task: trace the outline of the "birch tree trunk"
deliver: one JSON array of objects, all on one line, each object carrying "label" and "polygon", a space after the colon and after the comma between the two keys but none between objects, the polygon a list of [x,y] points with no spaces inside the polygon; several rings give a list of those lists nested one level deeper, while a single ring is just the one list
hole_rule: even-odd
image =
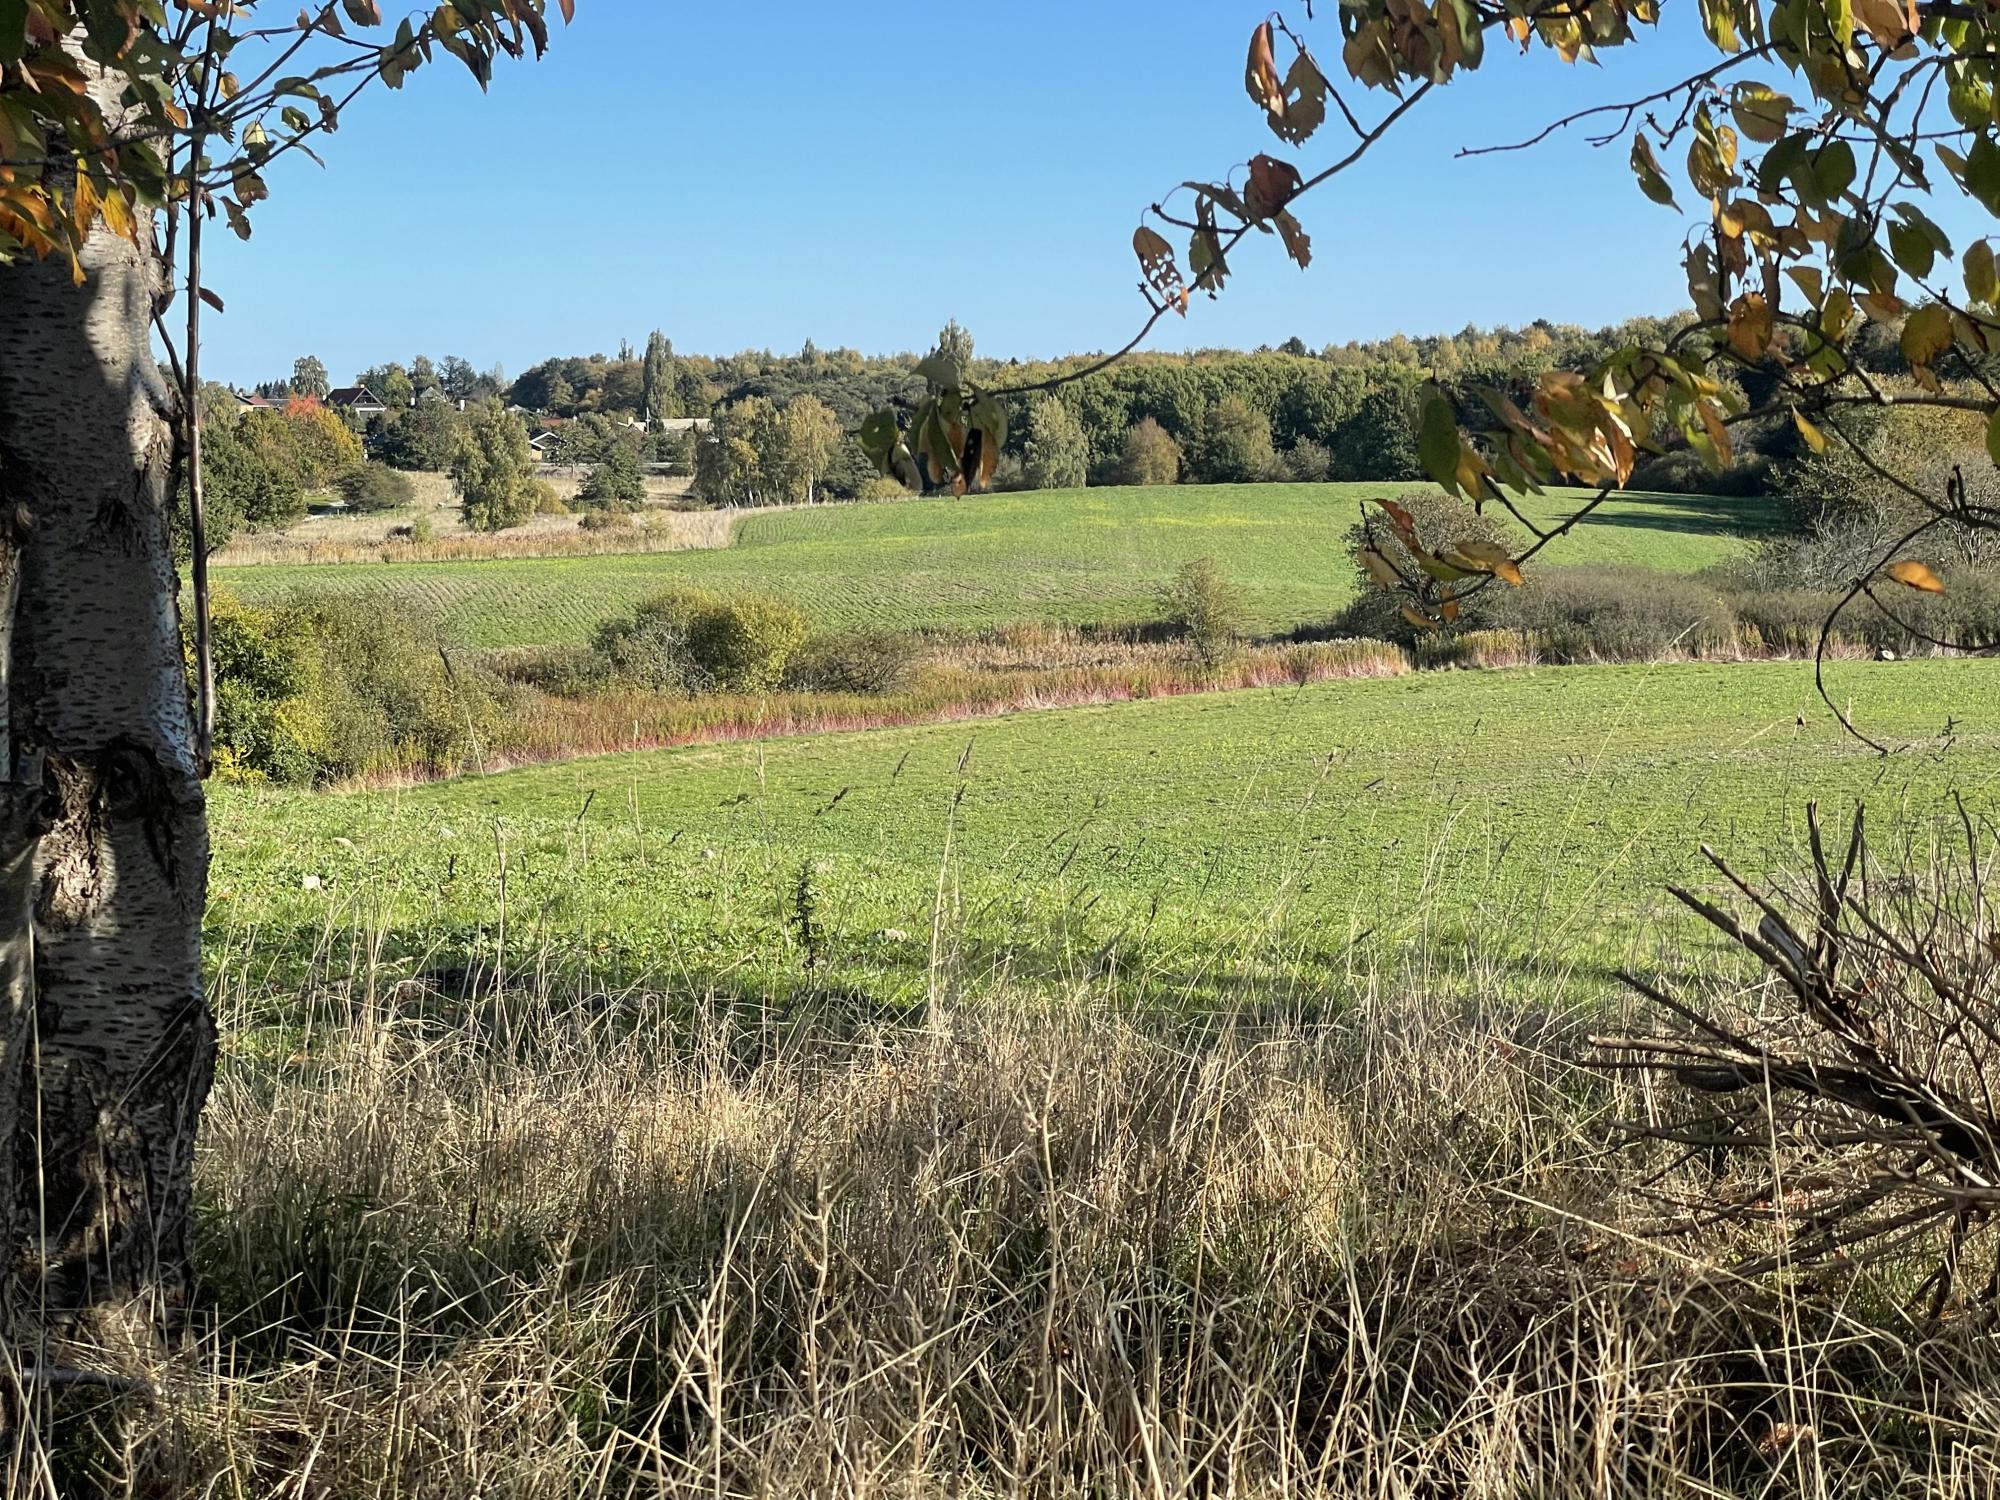
[{"label": "birch tree trunk", "polygon": [[205,812],[181,648],[170,526],[168,396],[147,333],[161,273],[156,257],[99,228],[85,248],[82,285],[59,260],[0,266],[0,575],[6,608],[0,620],[0,1169],[1,1314],[13,1332],[139,1337],[172,1317],[185,1291],[193,1132],[212,1074],[216,1041],[203,994],[199,953],[208,859]]}]

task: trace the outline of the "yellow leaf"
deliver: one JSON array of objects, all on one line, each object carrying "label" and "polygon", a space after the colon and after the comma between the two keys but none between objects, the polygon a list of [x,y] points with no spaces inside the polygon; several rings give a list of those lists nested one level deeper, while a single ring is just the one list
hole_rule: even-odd
[{"label": "yellow leaf", "polygon": [[1827,446],[1826,436],[1818,427],[1800,414],[1794,407],[1791,414],[1796,427],[1802,438],[1813,452],[1818,453],[1824,452]]},{"label": "yellow leaf", "polygon": [[1949,314],[1943,306],[1933,303],[1920,307],[1909,316],[1901,336],[1900,344],[1904,356],[1913,366],[1929,364],[1953,345],[1953,335]]},{"label": "yellow leaf", "polygon": [[1357,556],[1366,573],[1383,589],[1393,588],[1402,581],[1401,576],[1380,552],[1372,548],[1363,548]]},{"label": "yellow leaf", "polygon": [[1732,348],[1746,360],[1758,360],[1769,348],[1773,332],[1773,311],[1763,296],[1756,292],[1745,292],[1730,306],[1728,338]]},{"label": "yellow leaf", "polygon": [[1922,591],[1941,594],[1945,592],[1944,585],[1931,568],[1916,559],[1904,559],[1890,563],[1884,570],[1888,577],[1911,588]]},{"label": "yellow leaf", "polygon": [[1440,622],[1407,604],[1400,607],[1400,612],[1403,618],[1415,628],[1426,631],[1440,629]]}]

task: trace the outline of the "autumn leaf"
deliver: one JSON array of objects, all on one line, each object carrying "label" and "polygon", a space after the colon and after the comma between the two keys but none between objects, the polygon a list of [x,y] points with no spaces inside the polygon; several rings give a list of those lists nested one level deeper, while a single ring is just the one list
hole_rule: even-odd
[{"label": "autumn leaf", "polygon": [[1297,167],[1265,154],[1259,154],[1249,162],[1249,180],[1243,197],[1251,219],[1261,221],[1269,218],[1285,207],[1304,187]]},{"label": "autumn leaf", "polygon": [[1732,349],[1746,360],[1758,360],[1770,347],[1774,324],[1773,311],[1763,296],[1755,292],[1745,292],[1736,299],[1729,310],[1728,339]]},{"label": "autumn leaf", "polygon": [[1524,581],[1519,568],[1503,545],[1493,541],[1472,539],[1456,542],[1447,555],[1448,559],[1462,564],[1467,571],[1477,571],[1489,573],[1518,588]]},{"label": "autumn leaf", "polygon": [[1310,138],[1324,122],[1326,105],[1326,81],[1308,55],[1301,50],[1287,73],[1281,98],[1284,108],[1267,114],[1267,122],[1274,133],[1289,143],[1299,144]]},{"label": "autumn leaf", "polygon": [[1254,30],[1250,41],[1245,78],[1246,90],[1253,101],[1275,118],[1281,118],[1285,112],[1286,102],[1274,59],[1274,32],[1268,19]]},{"label": "autumn leaf", "polygon": [[1791,414],[1794,423],[1801,437],[1814,453],[1823,453],[1827,447],[1827,438],[1820,428],[1804,417],[1797,409],[1793,407]]},{"label": "autumn leaf", "polygon": [[1275,218],[1279,234],[1285,245],[1288,255],[1304,270],[1311,263],[1311,240],[1299,221],[1288,211],[1280,211]]},{"label": "autumn leaf", "polygon": [[1635,135],[1630,155],[1630,163],[1643,193],[1652,201],[1661,205],[1678,208],[1672,189],[1660,168],[1649,143],[1643,136]]},{"label": "autumn leaf", "polygon": [[1380,552],[1373,548],[1362,548],[1358,554],[1358,560],[1363,568],[1377,585],[1386,590],[1393,588],[1403,581],[1402,576]]},{"label": "autumn leaf", "polygon": [[1932,569],[1922,562],[1914,559],[1903,559],[1891,563],[1883,570],[1890,579],[1920,591],[1942,594],[1946,591],[1944,585]]},{"label": "autumn leaf", "polygon": [[1416,629],[1424,631],[1434,631],[1442,628],[1439,621],[1407,604],[1400,607],[1400,615]]},{"label": "autumn leaf", "polygon": [[1949,314],[1943,306],[1933,303],[1919,308],[1911,313],[1904,327],[1900,343],[1905,358],[1914,366],[1927,366],[1953,345],[1953,335]]},{"label": "autumn leaf", "polygon": [[1156,231],[1142,224],[1134,233],[1133,246],[1148,284],[1155,289],[1166,303],[1185,316],[1189,295],[1169,242]]}]

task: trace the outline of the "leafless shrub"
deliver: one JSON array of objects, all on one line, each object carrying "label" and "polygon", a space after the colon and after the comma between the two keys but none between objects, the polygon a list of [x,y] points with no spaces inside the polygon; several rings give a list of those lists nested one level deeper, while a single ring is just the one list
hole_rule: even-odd
[{"label": "leafless shrub", "polygon": [[[1723,1163],[1753,1163],[1747,1174],[1723,1173],[1713,1191],[1677,1206],[1684,1226],[1736,1225],[1760,1245],[1739,1270],[1834,1266],[1846,1273],[1875,1262],[1921,1265],[1928,1318],[1943,1315],[1974,1252],[1994,1252],[1993,1213],[2000,1204],[2000,983],[2000,943],[1984,884],[1993,838],[1961,806],[1962,844],[1952,857],[1927,860],[1912,851],[1886,864],[1870,850],[1858,810],[1843,850],[1827,852],[1815,808],[1809,814],[1812,871],[1803,889],[1758,888],[1705,849],[1737,898],[1728,906],[1678,887],[1673,894],[1763,969],[1765,980],[1731,1015],[1696,1007],[1635,974],[1621,976],[1677,1023],[1665,1034],[1600,1037],[1603,1066],[1671,1077],[1698,1101],[1680,1117],[1640,1123],[1637,1131]],[[2000,1260],[1971,1296],[1990,1304],[2000,1292]]]}]

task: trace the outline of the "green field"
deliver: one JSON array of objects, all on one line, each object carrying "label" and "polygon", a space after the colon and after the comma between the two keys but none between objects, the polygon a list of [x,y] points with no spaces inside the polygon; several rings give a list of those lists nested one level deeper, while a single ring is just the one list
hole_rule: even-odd
[{"label": "green field", "polygon": [[[768,590],[795,600],[821,625],[962,629],[1026,621],[1124,623],[1156,615],[1156,590],[1184,561],[1207,553],[1219,559],[1242,592],[1250,627],[1276,631],[1325,618],[1352,597],[1355,582],[1342,545],[1362,498],[1396,493],[1394,484],[1118,487],[878,504],[839,505],[748,517],[730,549],[666,554],[417,564],[265,565],[217,569],[220,585],[249,600],[269,600],[306,587],[404,599],[439,614],[449,634],[475,645],[498,647],[583,642],[596,623],[670,583],[692,582],[724,591]],[[1742,549],[1741,535],[1770,525],[1768,502],[1630,494],[1607,504],[1550,555],[1555,562],[1635,563],[1693,572]],[[1556,492],[1537,503],[1541,517],[1554,521],[1572,509],[1580,494]]]},{"label": "green field", "polygon": [[[2000,806],[2000,667],[1980,661],[1838,665],[1834,684],[1873,733],[1921,747],[1883,760],[1844,735],[1812,697],[1810,668],[1789,663],[1432,674],[1019,715],[1007,719],[610,757],[405,790],[336,796],[224,789],[216,795],[211,951],[236,975],[291,980],[309,955],[332,976],[372,966],[385,978],[489,974],[505,903],[505,964],[581,971],[603,985],[783,996],[808,982],[896,1005],[921,997],[939,965],[1047,989],[1114,972],[1148,998],[1333,993],[1350,963],[1393,959],[1421,936],[1473,961],[1515,966],[1528,957],[1597,974],[1634,947],[1665,879],[1698,875],[1697,846],[1707,840],[1757,872],[1794,863],[1806,799],[1933,817],[1954,785],[1976,810]],[[814,912],[811,973],[797,909],[802,882]]]}]

